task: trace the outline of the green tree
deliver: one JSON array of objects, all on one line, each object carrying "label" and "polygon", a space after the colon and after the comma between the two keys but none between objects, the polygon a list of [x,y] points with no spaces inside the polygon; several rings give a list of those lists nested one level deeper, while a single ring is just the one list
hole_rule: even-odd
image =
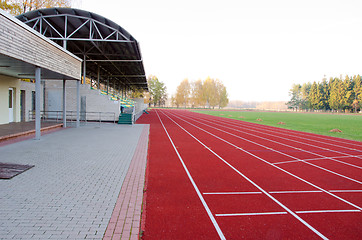
[{"label": "green tree", "polygon": [[330,88],[329,83],[326,78],[323,78],[323,79],[320,85],[321,93],[322,96],[321,101],[323,106],[322,109],[327,110],[329,110],[330,109],[328,99],[329,101]]},{"label": "green tree", "polygon": [[343,83],[343,87],[345,94],[342,96],[344,96],[343,101],[345,111],[347,109],[351,110],[350,109],[352,108],[352,104],[354,100],[354,96],[353,85],[354,85],[353,78],[350,78],[347,74]]},{"label": "green tree", "polygon": [[191,92],[190,85],[188,79],[184,79],[177,88],[175,98],[175,102],[177,106],[183,105],[186,108],[190,100],[190,90]]},{"label": "green tree", "polygon": [[318,105],[320,101],[320,99],[318,95],[318,84],[314,81],[312,85],[311,86],[309,93],[308,98],[310,102],[310,104],[313,110],[314,109],[318,109]]},{"label": "green tree", "polygon": [[300,108],[305,110],[307,109],[311,109],[310,101],[309,98],[309,94],[311,87],[312,84],[309,81],[308,83],[304,83],[301,87],[301,101]]},{"label": "green tree", "polygon": [[338,78],[334,78],[333,81],[330,82],[330,93],[329,104],[332,110],[342,110],[344,105],[343,104],[343,93],[344,95],[343,88],[343,82]]},{"label": "green tree", "polygon": [[150,96],[151,97],[150,104],[153,103],[155,107],[157,105],[159,106],[164,105],[166,100],[167,100],[167,89],[164,83],[158,80],[158,79],[156,76],[150,75],[147,79]]},{"label": "green tree", "polygon": [[354,99],[352,104],[355,112],[360,108],[362,108],[362,83],[361,76],[359,75],[353,77],[353,96],[352,98]]},{"label": "green tree", "polygon": [[289,109],[290,108],[295,110],[299,110],[301,105],[302,98],[301,97],[301,85],[299,84],[293,84],[291,89],[289,91],[289,95],[291,98],[291,100],[290,101],[286,103]]},{"label": "green tree", "polygon": [[323,89],[323,85],[319,83],[313,82],[313,85],[312,83],[311,88],[309,94],[309,99],[311,107],[316,110],[324,109],[325,105],[323,100],[324,96]]}]

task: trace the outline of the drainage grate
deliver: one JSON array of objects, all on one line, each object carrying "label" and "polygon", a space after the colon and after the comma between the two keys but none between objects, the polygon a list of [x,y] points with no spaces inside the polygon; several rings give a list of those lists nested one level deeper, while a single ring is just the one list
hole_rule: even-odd
[{"label": "drainage grate", "polygon": [[10,179],[17,175],[22,173],[31,168],[35,166],[33,165],[24,165],[14,164],[4,163],[0,163],[0,179]]}]

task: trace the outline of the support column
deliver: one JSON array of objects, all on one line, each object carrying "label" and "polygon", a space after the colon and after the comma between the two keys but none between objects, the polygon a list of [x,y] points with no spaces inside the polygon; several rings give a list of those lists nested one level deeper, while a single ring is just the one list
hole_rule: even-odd
[{"label": "support column", "polygon": [[66,81],[67,80],[63,79],[63,128],[66,128]]},{"label": "support column", "polygon": [[77,81],[77,85],[76,92],[77,90],[76,103],[76,127],[77,129],[80,125],[80,81]]},{"label": "support column", "polygon": [[36,67],[35,72],[35,92],[36,97],[35,110],[35,140],[40,140],[41,132],[40,110],[41,104],[41,98],[40,94],[41,90],[41,69],[40,67]]},{"label": "support column", "polygon": [[86,55],[84,55],[83,58],[83,84],[86,84]]}]

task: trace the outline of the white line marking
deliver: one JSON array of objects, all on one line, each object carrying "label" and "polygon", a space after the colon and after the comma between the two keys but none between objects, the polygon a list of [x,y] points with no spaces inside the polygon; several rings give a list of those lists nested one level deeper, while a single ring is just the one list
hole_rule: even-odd
[{"label": "white line marking", "polygon": [[202,193],[205,195],[241,195],[256,194],[262,194],[262,192],[209,192],[207,193]]},{"label": "white line marking", "polygon": [[246,216],[263,215],[276,215],[287,214],[287,212],[265,212],[261,213],[238,213],[222,214],[216,214],[214,215],[218,217],[221,216]]},{"label": "white line marking", "polygon": [[[281,207],[289,213],[307,227],[320,237],[323,239],[329,239],[326,237],[317,230],[312,226],[301,218],[296,214],[275,198],[250,179],[243,174],[229,163],[203,143],[184,128],[177,123],[167,115],[168,114],[162,113],[166,116],[184,131],[188,134],[198,142],[212,153],[222,161],[236,172],[241,176],[248,181],[266,195]],[[204,130],[200,128],[201,130],[205,131],[207,130]],[[236,147],[238,146],[233,145]]]},{"label": "white line marking", "polygon": [[274,194],[278,194],[291,193],[320,193],[324,191],[318,190],[313,190],[311,191],[272,191],[268,193]]},{"label": "white line marking", "polygon": [[[270,134],[256,130],[252,130],[256,128],[252,127],[247,129],[248,130],[259,133],[272,136],[273,137],[275,137],[302,144],[318,148],[325,150],[327,150],[341,154],[348,155],[346,156],[352,157],[361,158],[360,156],[356,155],[350,155],[350,154],[331,149],[326,148],[319,146],[317,146],[303,142],[299,142],[299,141],[288,138],[282,137],[274,134]],[[234,127],[234,128],[227,127],[218,123],[221,121],[217,121],[218,125],[221,126],[232,129],[236,131],[238,131],[240,130],[235,130],[235,126],[236,127],[240,129],[242,128],[240,126],[232,124],[228,124],[230,125]],[[362,150],[354,149],[337,145],[326,143],[323,144],[333,145],[332,146],[345,148],[356,151],[362,152]],[[330,158],[316,153],[305,150],[298,148],[294,148],[304,151],[306,151],[312,154],[330,159]],[[262,137],[243,131],[240,131],[241,132],[254,136],[262,138]],[[202,119],[203,120],[210,123],[211,122],[215,124],[214,121]],[[315,141],[320,142],[320,141],[304,138],[301,139],[305,139],[309,141]],[[336,160],[332,159],[330,160],[334,160],[335,161]],[[342,162],[340,163],[345,163],[343,162]]]},{"label": "white line marking", "polygon": [[[344,175],[338,173],[330,170],[311,163],[310,162],[306,162],[288,154],[279,151],[256,142],[250,140],[239,136],[221,129],[201,122],[190,118],[194,121],[204,125],[230,135],[246,141],[250,142],[254,144],[273,151],[286,156],[307,164],[331,173],[338,176],[360,184],[362,184],[362,182]],[[260,138],[264,140],[270,141],[281,145],[296,149],[299,149],[289,145],[275,141],[249,133],[246,133],[246,134]],[[195,126],[195,125],[174,115],[172,115],[190,124],[191,125]],[[232,129],[232,130],[239,132],[243,132],[238,130]],[[310,153],[309,151],[300,149],[303,150],[302,151]],[[312,154],[318,155],[324,157],[324,156],[314,153]],[[269,164],[274,165],[273,163],[268,162]],[[247,152],[246,150],[242,149],[243,151]],[[231,128],[223,126],[227,128],[231,129]],[[208,131],[204,130],[202,130],[206,132]],[[188,118],[190,117],[186,117],[184,118]]]},{"label": "white line marking", "polygon": [[336,158],[342,158],[353,157],[357,157],[356,155],[354,156],[346,156],[328,157],[321,158],[307,159],[293,160],[289,161],[285,161],[273,163],[274,164],[276,165],[281,164],[297,162],[317,161],[318,160],[331,160],[347,165],[357,168],[362,169],[362,167],[352,164],[348,163],[335,159]]},{"label": "white line marking", "polygon": [[353,209],[355,210],[318,210],[296,211],[296,213],[337,213],[352,212],[362,212],[359,210]]},{"label": "white line marking", "polygon": [[362,190],[330,190],[330,192],[342,192],[340,193],[347,192],[362,192]]},{"label": "white line marking", "polygon": [[271,163],[275,165],[289,163],[297,162],[301,162],[301,160],[292,160],[288,161],[285,161],[273,163]]},{"label": "white line marking", "polygon": [[197,186],[187,168],[183,160],[175,146],[171,138],[162,121],[156,109],[156,113],[168,137],[180,161],[185,171],[195,190],[205,209],[217,232],[221,240],[222,239],[226,239],[218,224],[215,219],[210,210],[207,204]]},{"label": "white line marking", "polygon": [[[189,122],[178,117],[176,118],[178,118],[192,126],[199,129],[220,140],[254,157],[259,160],[284,172],[291,176],[292,176],[316,188],[340,200],[362,211],[362,207],[361,207],[346,200],[332,193],[331,193],[324,189],[300,177],[296,175],[291,173],[286,170],[274,165],[260,157],[257,156],[245,150],[230,142],[226,141],[226,140],[195,125]],[[224,132],[237,137],[240,138],[239,136],[223,131]],[[249,139],[241,138],[247,141],[251,142],[253,141],[247,140]],[[171,118],[167,116],[166,114],[167,118]],[[175,121],[171,119],[174,123]],[[180,127],[183,129],[181,126]]]},{"label": "white line marking", "polygon": [[[344,141],[340,141],[335,138],[328,136],[319,136],[315,134],[312,134],[304,132],[300,132],[293,130],[288,129],[280,128],[264,125],[257,124],[259,126],[255,127],[256,123],[251,123],[243,121],[243,124],[249,129],[258,129],[256,130],[251,130],[253,131],[260,132],[259,130],[275,133],[275,129],[279,129],[278,134],[296,137],[297,138],[304,139],[310,141],[320,142],[320,140],[312,139],[311,138],[317,138],[329,141],[346,144],[361,147],[361,144],[355,144],[357,141],[346,139]],[[321,142],[324,144],[341,147],[341,148],[345,148],[351,150],[361,151],[362,150],[352,148],[347,146],[343,146],[332,144],[333,143]],[[227,118],[223,118],[231,125],[239,128],[243,128],[238,123],[230,121],[231,119]],[[310,138],[301,137],[301,136],[305,135],[308,134]],[[204,116],[206,115],[204,114],[200,114],[200,113],[197,115]],[[207,115],[210,116],[215,117],[217,116]],[[215,121],[220,122],[219,120],[215,120]],[[295,133],[296,134],[291,134],[291,133]],[[209,117],[208,120],[210,119]],[[236,120],[239,121],[241,120]]]},{"label": "white line marking", "polygon": [[[324,191],[320,190],[293,190],[289,191],[269,191],[270,194],[289,194],[308,193],[324,193]],[[203,193],[203,195],[245,195],[262,194],[262,192],[205,192],[207,193]],[[329,190],[329,192],[349,193],[353,193],[355,192],[357,193],[362,192],[362,190]]]},{"label": "white line marking", "polygon": [[302,159],[305,161],[320,160],[332,158],[334,159],[337,158],[347,158],[352,157],[350,158],[358,157],[362,157],[362,155],[351,155],[349,156],[343,156],[327,157],[316,158],[308,159]]}]

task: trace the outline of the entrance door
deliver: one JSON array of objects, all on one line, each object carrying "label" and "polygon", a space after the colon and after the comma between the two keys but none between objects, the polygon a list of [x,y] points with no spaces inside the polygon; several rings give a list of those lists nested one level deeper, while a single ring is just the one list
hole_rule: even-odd
[{"label": "entrance door", "polygon": [[25,90],[20,90],[20,107],[21,121],[25,121]]},{"label": "entrance door", "polygon": [[13,88],[9,88],[9,122],[13,122],[14,120],[13,104]]}]

